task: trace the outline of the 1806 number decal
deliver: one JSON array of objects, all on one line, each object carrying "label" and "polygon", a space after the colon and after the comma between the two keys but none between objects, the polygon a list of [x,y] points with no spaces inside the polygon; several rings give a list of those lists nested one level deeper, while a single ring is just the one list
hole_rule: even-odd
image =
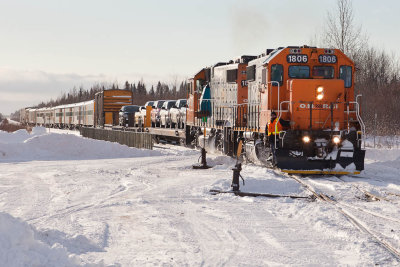
[{"label": "1806 number decal", "polygon": [[319,55],[318,59],[319,61],[319,63],[329,63],[333,64],[337,62],[337,57],[334,55]]},{"label": "1806 number decal", "polygon": [[287,55],[287,62],[290,63],[307,63],[308,61],[308,56],[303,54],[291,54]]}]

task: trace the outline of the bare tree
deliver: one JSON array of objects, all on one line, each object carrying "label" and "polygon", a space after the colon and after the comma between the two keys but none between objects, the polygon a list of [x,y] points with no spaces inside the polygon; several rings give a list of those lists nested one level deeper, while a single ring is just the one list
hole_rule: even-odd
[{"label": "bare tree", "polygon": [[366,125],[367,132],[371,134],[384,135],[392,135],[400,133],[400,107],[398,104],[400,101],[400,70],[397,57],[389,54],[384,50],[371,47],[368,43],[368,38],[363,34],[361,25],[357,25],[354,21],[354,15],[351,0],[337,0],[336,4],[336,9],[327,13],[323,38],[321,44],[327,47],[340,49],[354,61],[356,66],[355,83],[355,89],[357,93],[362,93],[363,97],[361,103],[362,116]]},{"label": "bare tree", "polygon": [[337,4],[336,9],[332,12],[328,11],[326,21],[326,27],[324,33],[324,39],[323,43],[327,46],[333,48],[338,48],[351,57],[355,60],[361,55],[363,47],[365,47],[367,39],[362,32],[362,27],[359,25],[358,27],[354,22],[354,17],[353,8],[350,0],[337,0]]}]

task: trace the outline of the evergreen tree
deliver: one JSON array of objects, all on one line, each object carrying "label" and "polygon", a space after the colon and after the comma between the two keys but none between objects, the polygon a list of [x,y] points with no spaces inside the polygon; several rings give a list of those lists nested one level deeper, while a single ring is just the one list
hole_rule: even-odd
[{"label": "evergreen tree", "polygon": [[134,82],[132,86],[131,87],[131,88],[133,95],[136,95],[137,94],[137,90],[136,85]]},{"label": "evergreen tree", "polygon": [[161,99],[163,98],[163,89],[160,81],[159,80],[156,87],[156,91],[155,94],[156,98]]},{"label": "evergreen tree", "polygon": [[155,96],[154,86],[152,85],[150,90],[149,95],[152,100],[156,97]]},{"label": "evergreen tree", "polygon": [[171,98],[171,96],[170,92],[169,87],[168,85],[163,83],[162,85],[163,93],[164,98]]},{"label": "evergreen tree", "polygon": [[124,89],[127,90],[131,90],[130,83],[127,81],[126,80]]},{"label": "evergreen tree", "polygon": [[172,96],[172,98],[176,98],[178,96],[177,93],[177,87],[174,85],[171,92]]}]

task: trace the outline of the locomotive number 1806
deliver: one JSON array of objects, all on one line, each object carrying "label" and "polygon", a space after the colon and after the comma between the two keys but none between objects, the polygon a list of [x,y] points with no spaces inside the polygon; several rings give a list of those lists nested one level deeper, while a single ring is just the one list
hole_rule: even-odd
[{"label": "locomotive number 1806", "polygon": [[337,57],[334,55],[321,55],[317,58],[319,59],[319,63],[333,63],[333,64],[337,62]]},{"label": "locomotive number 1806", "polygon": [[290,63],[307,63],[308,61],[308,56],[303,54],[291,54],[287,55],[287,62]]}]

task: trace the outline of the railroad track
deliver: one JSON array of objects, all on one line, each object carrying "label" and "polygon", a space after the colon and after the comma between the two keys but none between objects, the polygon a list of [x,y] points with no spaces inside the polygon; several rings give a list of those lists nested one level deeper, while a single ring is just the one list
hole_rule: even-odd
[{"label": "railroad track", "polygon": [[[350,182],[348,182],[339,177],[335,177],[338,179],[347,184],[349,184],[353,187],[364,193],[367,197],[373,200],[378,200],[378,201],[382,200],[387,201],[394,201],[385,197],[379,196],[378,196],[372,193],[362,189]],[[400,193],[396,193],[385,190],[386,196],[390,195],[391,196],[400,197]],[[356,176],[348,175],[348,176],[356,178],[371,179],[382,182],[382,180],[372,178],[363,176]]]},{"label": "railroad track", "polygon": [[389,200],[381,196],[379,196],[361,188],[353,183],[349,182],[347,182],[341,178],[339,177],[334,177],[343,183],[348,184],[352,187],[354,188],[366,196],[366,198],[377,201],[385,200],[383,201],[389,201]]},{"label": "railroad track", "polygon": [[[319,193],[315,191],[313,187],[308,184],[303,180],[293,175],[287,175],[299,183],[307,190],[317,199],[328,203],[335,207],[337,211],[341,213],[345,217],[357,228],[368,235],[372,238],[382,247],[395,257],[400,262],[400,250],[398,249],[368,228],[367,224],[358,219],[352,214],[345,209],[345,206],[351,206],[346,204],[339,202],[323,193]],[[370,214],[376,216],[399,223],[400,221],[395,219],[369,212],[363,211]],[[356,209],[356,207],[350,207]]]}]

